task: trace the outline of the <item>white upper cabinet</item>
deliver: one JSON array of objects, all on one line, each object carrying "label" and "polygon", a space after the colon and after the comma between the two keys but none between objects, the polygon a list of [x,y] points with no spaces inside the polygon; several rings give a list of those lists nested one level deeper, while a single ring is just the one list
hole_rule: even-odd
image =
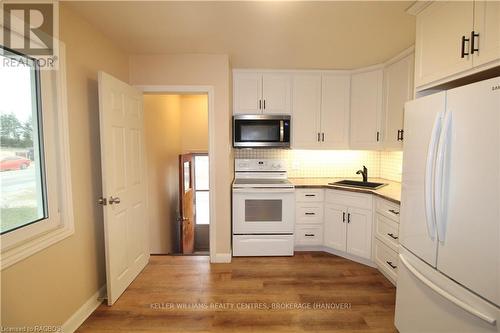
[{"label": "white upper cabinet", "polygon": [[264,114],[290,114],[291,110],[291,75],[282,73],[276,74],[271,73],[263,75],[262,81],[263,83],[262,98],[263,102],[262,109]]},{"label": "white upper cabinet", "polygon": [[350,102],[350,74],[323,73],[322,77],[321,112],[321,137],[323,148],[336,149],[347,149],[349,146],[349,124]]},{"label": "white upper cabinet", "polygon": [[474,33],[478,35],[474,37],[474,46],[478,48],[478,51],[473,53],[473,66],[477,66],[485,64],[500,58],[500,1],[474,1]]},{"label": "white upper cabinet", "polygon": [[262,75],[259,73],[254,73],[242,72],[240,73],[234,73],[233,80],[233,97],[234,101],[233,114],[257,114],[261,113],[262,107]]},{"label": "white upper cabinet", "polygon": [[317,73],[301,73],[293,75],[293,99],[292,127],[293,139],[292,146],[295,148],[320,148],[320,130],[321,86],[321,74]]},{"label": "white upper cabinet", "polygon": [[417,13],[416,26],[415,77],[415,86],[423,89],[479,71],[496,66],[500,64],[500,3],[496,1],[435,1]]},{"label": "white upper cabinet", "polygon": [[384,111],[384,117],[383,144],[384,148],[389,149],[402,150],[404,130],[403,131],[404,103],[412,99],[413,93],[413,83],[414,57],[413,53],[397,61],[386,66],[384,70],[384,97],[383,101]]},{"label": "white upper cabinet", "polygon": [[233,114],[290,114],[291,110],[291,76],[286,73],[266,73],[246,71],[233,71]]},{"label": "white upper cabinet", "polygon": [[381,138],[380,127],[380,123],[382,107],[382,101],[383,69],[377,69],[353,74],[351,78],[351,105],[350,138],[350,147],[354,149],[378,149]]},{"label": "white upper cabinet", "polygon": [[[462,38],[468,39],[473,25],[473,2],[469,1],[457,2],[438,2],[434,2],[417,15],[416,24],[416,49],[415,60],[416,64],[415,73],[415,83],[417,87],[470,68],[472,67],[472,57],[464,53],[468,53],[470,44],[466,40],[462,41]],[[462,45],[464,55],[462,58]]]}]

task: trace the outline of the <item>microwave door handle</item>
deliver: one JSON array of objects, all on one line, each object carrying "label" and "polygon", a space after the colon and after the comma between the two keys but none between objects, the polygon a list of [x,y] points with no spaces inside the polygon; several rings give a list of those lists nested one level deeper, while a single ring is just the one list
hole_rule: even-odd
[{"label": "microwave door handle", "polygon": [[284,121],[282,120],[280,120],[280,142],[283,142],[284,140]]}]

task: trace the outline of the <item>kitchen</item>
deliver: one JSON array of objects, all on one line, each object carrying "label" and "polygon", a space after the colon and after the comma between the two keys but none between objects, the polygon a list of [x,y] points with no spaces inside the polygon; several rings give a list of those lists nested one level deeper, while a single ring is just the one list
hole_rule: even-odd
[{"label": "kitchen", "polygon": [[[63,234],[42,245],[36,236],[18,244],[11,235],[22,235],[30,223],[2,232],[2,294],[1,329],[49,325],[64,331],[239,331],[437,332],[500,332],[500,213],[497,208],[500,194],[499,142],[500,76],[500,1],[330,2],[261,1],[251,2],[120,2],[59,2],[61,53],[54,89],[58,108],[43,104],[34,119],[60,121],[54,132],[40,130],[46,140],[59,137],[59,145],[46,144],[48,175],[65,186],[61,192],[50,186],[51,200],[44,204],[53,217],[62,211]],[[175,216],[178,200],[165,199],[167,187],[185,194],[197,188],[175,162],[167,182],[164,167],[154,164],[173,144],[155,134],[143,141],[142,105],[164,93],[180,100],[190,94],[202,95],[208,138],[199,153],[206,154],[208,177],[205,234],[209,244],[202,250],[176,255],[167,246],[157,251],[151,245],[163,243],[174,223],[192,223],[196,216]],[[171,134],[170,125],[189,136],[189,127],[177,125],[150,114],[147,122],[160,134]],[[43,190],[43,149],[34,149],[36,161],[23,171],[41,175],[37,186]],[[1,44],[3,58],[31,57]],[[127,141],[115,135],[117,126],[134,133]],[[169,205],[168,219],[158,213]],[[47,216],[30,224],[42,226]],[[156,178],[146,173],[147,169],[156,171]],[[6,170],[6,177],[21,170]]]}]

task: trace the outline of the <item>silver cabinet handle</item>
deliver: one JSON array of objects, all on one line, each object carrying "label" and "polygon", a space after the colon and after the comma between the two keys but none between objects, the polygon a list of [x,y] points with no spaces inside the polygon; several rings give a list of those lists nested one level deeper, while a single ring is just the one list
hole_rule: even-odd
[{"label": "silver cabinet handle", "polygon": [[400,214],[399,211],[395,211],[394,209],[389,209],[389,212],[394,213],[392,214],[399,215]]},{"label": "silver cabinet handle", "polygon": [[121,202],[119,197],[115,197],[111,196],[109,199],[109,201],[108,201],[110,205],[114,203],[115,204],[119,204]]},{"label": "silver cabinet handle", "polygon": [[396,236],[392,233],[388,233],[386,234],[395,240],[399,239],[398,238],[398,236]]}]

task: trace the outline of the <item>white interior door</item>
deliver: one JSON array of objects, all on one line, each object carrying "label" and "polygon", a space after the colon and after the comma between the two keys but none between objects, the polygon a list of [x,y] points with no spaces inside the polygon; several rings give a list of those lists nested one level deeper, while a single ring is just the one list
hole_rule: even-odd
[{"label": "white interior door", "polygon": [[98,79],[99,93],[100,132],[103,198],[107,199],[107,204],[103,206],[104,212],[104,231],[106,259],[107,293],[108,305],[112,305],[146,265],[149,259],[146,180],[145,173],[143,105],[142,94],[136,89],[103,72],[99,72]]},{"label": "white interior door", "polygon": [[500,138],[500,90],[493,89],[500,86],[500,77],[447,91],[447,114],[440,146],[444,156],[443,163],[436,163],[436,217],[439,242],[437,264],[438,270],[495,304],[500,305]]}]

